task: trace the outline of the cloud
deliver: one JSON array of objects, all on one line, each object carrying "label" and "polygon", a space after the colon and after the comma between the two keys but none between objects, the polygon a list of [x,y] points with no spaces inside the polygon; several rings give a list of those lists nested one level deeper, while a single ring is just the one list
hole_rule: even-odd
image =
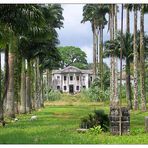
[{"label": "cloud", "polygon": [[64,20],[64,28],[58,31],[59,35],[60,43],[61,46],[75,46],[80,48],[85,52],[87,56],[87,60],[89,63],[92,62],[92,35],[91,24],[88,22],[87,22],[84,24],[81,23],[81,21],[83,18],[82,14],[83,12],[83,8],[84,4],[63,4],[62,6],[64,10],[63,12]]},{"label": "cloud", "polygon": [[80,47],[82,50],[83,51],[86,53],[87,57],[87,59],[88,63],[92,63],[93,62],[92,58],[93,60],[93,47],[91,46],[82,46]]},{"label": "cloud", "polygon": [[88,22],[87,22],[84,24],[81,23],[82,18],[83,18],[82,14],[83,12],[83,8],[84,4],[65,4],[61,6],[64,8],[63,17],[64,15],[64,28],[58,31],[60,43],[60,45],[65,46],[69,45],[81,47],[79,46],[90,46],[91,43],[92,45],[92,35],[91,24]]},{"label": "cloud", "polygon": [[[60,30],[58,30],[59,38],[60,42],[60,46],[75,46],[81,48],[87,55],[87,59],[89,63],[93,61],[93,38],[92,30],[90,22],[86,22],[85,24],[82,24],[81,21],[83,17],[82,15],[83,11],[83,8],[84,4],[62,4],[63,9],[64,9],[63,13],[64,19],[64,28],[63,28]],[[133,12],[130,12],[130,27],[131,33],[133,33],[134,23],[133,24],[134,19],[134,15]],[[121,5],[119,5],[119,10],[117,17],[118,21],[118,29],[122,28],[121,27],[121,14]],[[104,35],[104,42],[110,39],[109,35],[109,31],[107,34],[108,26],[106,25],[103,33]],[[126,29],[126,10],[124,10],[123,23],[123,30],[125,33]],[[145,31],[148,30],[148,26],[146,23],[147,23],[148,15],[145,15],[145,27]],[[110,65],[110,60],[108,59],[104,59],[104,62]],[[140,28],[140,23],[138,19],[138,28],[139,30]],[[138,14],[138,18],[139,18],[139,12]]]}]

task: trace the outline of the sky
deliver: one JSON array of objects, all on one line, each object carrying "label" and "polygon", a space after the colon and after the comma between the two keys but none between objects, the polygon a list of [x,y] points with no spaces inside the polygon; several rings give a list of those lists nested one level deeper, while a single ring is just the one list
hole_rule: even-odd
[{"label": "sky", "polygon": [[79,47],[84,51],[87,53],[87,59],[88,61],[92,61],[92,37],[91,24],[88,22],[84,24],[81,23],[81,21],[83,18],[82,14],[83,12],[83,8],[84,4],[63,4],[62,6],[64,10],[63,12],[64,20],[64,28],[58,31],[60,43],[60,46],[74,46]]},{"label": "sky", "polygon": [[[64,28],[58,30],[59,38],[60,42],[60,46],[75,46],[81,48],[87,55],[87,59],[88,63],[91,63],[93,58],[92,55],[93,44],[92,35],[91,25],[88,21],[84,24],[80,23],[83,18],[82,14],[83,12],[83,8],[84,4],[62,4],[64,20]],[[134,18],[133,15],[133,11],[132,13],[131,11],[130,16],[131,21],[130,28],[132,34],[134,27],[133,29],[134,24],[133,22]],[[109,33],[107,33],[108,27],[106,26],[104,30],[104,41],[109,40]],[[125,33],[126,25],[126,12],[124,9],[123,24],[123,30]],[[120,29],[121,23],[121,17],[119,13],[118,13],[117,17],[118,21],[118,29]],[[148,21],[148,16],[146,13],[145,18],[145,31],[148,30],[147,19]],[[108,59],[104,59],[104,62],[108,64],[108,67],[110,64],[110,60]],[[138,29],[140,29],[140,23],[138,20]],[[119,5],[119,11],[121,11],[121,5]],[[138,17],[140,16],[138,12]]]}]

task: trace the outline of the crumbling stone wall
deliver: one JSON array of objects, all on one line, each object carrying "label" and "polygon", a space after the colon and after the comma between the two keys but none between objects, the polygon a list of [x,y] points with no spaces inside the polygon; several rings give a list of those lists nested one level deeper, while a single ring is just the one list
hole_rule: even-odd
[{"label": "crumbling stone wall", "polygon": [[[120,133],[120,108],[118,107],[114,108],[116,107],[111,107],[110,110],[109,121],[110,119],[110,132],[114,135],[119,135]],[[121,133],[124,134],[128,134],[130,130],[130,115],[129,111],[126,107],[122,107],[121,110]]]}]

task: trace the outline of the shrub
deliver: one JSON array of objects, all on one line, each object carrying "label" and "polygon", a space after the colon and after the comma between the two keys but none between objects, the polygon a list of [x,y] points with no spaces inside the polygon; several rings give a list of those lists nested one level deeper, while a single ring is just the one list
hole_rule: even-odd
[{"label": "shrub", "polygon": [[89,132],[92,133],[96,135],[101,133],[102,131],[100,124],[99,126],[94,126],[94,127],[89,129]]},{"label": "shrub", "polygon": [[93,97],[92,99],[90,92],[91,94],[90,89],[82,89],[80,94],[83,101],[94,101]]},{"label": "shrub", "polygon": [[109,89],[105,90],[106,91],[101,91],[98,87],[94,87],[94,88],[85,89],[81,90],[81,96],[82,100],[87,101],[104,101],[109,100]]},{"label": "shrub", "polygon": [[56,90],[51,90],[48,94],[48,101],[52,101],[59,100],[61,99],[61,95],[60,91]]},{"label": "shrub", "polygon": [[86,129],[93,128],[95,126],[100,126],[103,131],[108,131],[109,127],[109,119],[108,115],[104,113],[104,110],[95,110],[93,114],[89,114],[88,116],[83,118],[81,121],[80,128],[88,128]]}]

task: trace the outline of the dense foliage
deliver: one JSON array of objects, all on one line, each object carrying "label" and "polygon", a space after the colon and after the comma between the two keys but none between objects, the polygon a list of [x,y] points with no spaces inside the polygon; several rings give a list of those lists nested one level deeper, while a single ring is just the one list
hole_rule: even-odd
[{"label": "dense foliage", "polygon": [[81,121],[80,127],[82,128],[86,128],[87,129],[92,128],[96,126],[99,126],[100,125],[102,130],[104,131],[108,131],[109,127],[109,118],[107,114],[105,114],[104,110],[95,110],[93,114],[89,114],[88,117],[83,118]]},{"label": "dense foliage", "polygon": [[86,69],[87,67],[86,53],[79,48],[77,47],[70,46],[67,46],[63,47],[59,47],[58,49],[60,53],[61,57],[60,66],[60,68],[63,68],[69,66],[73,66],[77,67],[81,69]]}]

